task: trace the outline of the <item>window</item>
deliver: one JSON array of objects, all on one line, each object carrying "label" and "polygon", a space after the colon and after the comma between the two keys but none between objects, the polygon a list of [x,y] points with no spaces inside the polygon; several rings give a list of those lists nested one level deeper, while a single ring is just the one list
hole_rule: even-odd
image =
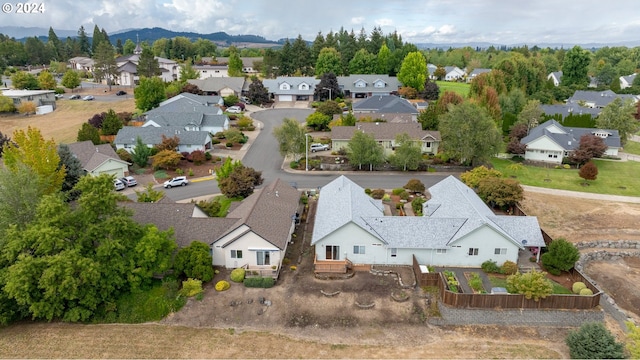
[{"label": "window", "polygon": [[469,248],[469,250],[468,255],[473,256],[477,256],[478,254],[479,249],[477,248]]},{"label": "window", "polygon": [[429,148],[431,147],[431,142],[426,142],[426,147]]},{"label": "window", "polygon": [[495,248],[495,250],[494,254],[497,255],[505,255],[507,253],[507,249],[505,248]]},{"label": "window", "polygon": [[447,251],[447,249],[436,249],[436,254],[445,254]]},{"label": "window", "polygon": [[353,253],[356,254],[365,254],[365,246],[361,245],[354,245]]},{"label": "window", "polygon": [[391,248],[391,257],[396,257],[397,255],[397,248]]},{"label": "window", "polygon": [[242,250],[231,250],[231,258],[236,258],[241,259],[242,257]]},{"label": "window", "polygon": [[257,258],[257,265],[270,265],[270,252],[268,251],[258,251],[256,252]]}]

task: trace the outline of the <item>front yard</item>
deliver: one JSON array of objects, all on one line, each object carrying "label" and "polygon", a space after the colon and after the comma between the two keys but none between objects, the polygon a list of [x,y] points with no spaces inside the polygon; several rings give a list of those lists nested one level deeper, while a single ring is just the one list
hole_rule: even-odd
[{"label": "front yard", "polygon": [[583,185],[584,181],[578,174],[578,169],[549,168],[524,165],[520,168],[511,166],[515,161],[493,158],[491,164],[505,176],[517,179],[521,184],[540,187],[603,194],[630,196],[640,196],[640,178],[636,175],[640,173],[640,162],[626,161],[593,160],[598,169],[597,179],[589,182],[587,186]]}]

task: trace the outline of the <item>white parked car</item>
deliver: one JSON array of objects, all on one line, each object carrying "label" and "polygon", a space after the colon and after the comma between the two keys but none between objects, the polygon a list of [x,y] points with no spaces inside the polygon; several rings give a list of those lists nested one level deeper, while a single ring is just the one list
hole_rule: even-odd
[{"label": "white parked car", "polygon": [[327,144],[315,143],[313,144],[311,144],[310,148],[311,152],[322,151],[324,151],[329,150],[329,146]]},{"label": "white parked car", "polygon": [[116,191],[119,191],[125,189],[125,184],[119,179],[115,179],[114,182],[114,186]]},{"label": "white parked car", "polygon": [[227,108],[226,112],[231,113],[241,113],[242,111],[242,109],[238,106],[232,106],[228,108]]},{"label": "white parked car", "polygon": [[127,187],[132,187],[137,185],[137,182],[134,177],[130,176],[127,176],[120,179]]},{"label": "white parked car", "polygon": [[171,188],[177,186],[186,186],[188,183],[188,179],[184,176],[178,176],[164,182],[163,186],[165,187],[163,188]]}]

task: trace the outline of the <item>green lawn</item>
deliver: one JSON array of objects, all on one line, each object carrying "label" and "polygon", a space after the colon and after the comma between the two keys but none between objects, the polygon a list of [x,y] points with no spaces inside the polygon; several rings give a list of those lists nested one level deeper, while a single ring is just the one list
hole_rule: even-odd
[{"label": "green lawn", "polygon": [[[488,277],[493,287],[501,287],[505,288],[507,287],[507,283],[506,278],[496,277],[497,276],[488,275]],[[549,280],[551,283],[553,287],[553,294],[572,294],[571,290],[568,289],[564,287],[558,283],[552,280]]]},{"label": "green lawn", "polygon": [[515,177],[521,184],[540,187],[603,194],[634,196],[640,196],[640,162],[627,161],[629,162],[601,160],[594,160],[599,172],[596,180],[590,181],[588,186],[583,186],[584,180],[579,177],[577,169],[560,169],[529,166],[523,166],[519,169],[509,166],[515,163],[511,160],[497,159],[493,158],[491,162],[493,166],[507,177]]},{"label": "green lawn", "polygon": [[457,93],[463,97],[463,98],[467,98],[469,92],[470,84],[464,83],[455,82],[441,81],[436,81],[436,83],[439,87],[441,96],[445,91],[452,91]]},{"label": "green lawn", "polygon": [[631,154],[640,155],[640,144],[639,142],[631,141],[627,141],[627,142],[624,146],[624,152],[627,153]]}]

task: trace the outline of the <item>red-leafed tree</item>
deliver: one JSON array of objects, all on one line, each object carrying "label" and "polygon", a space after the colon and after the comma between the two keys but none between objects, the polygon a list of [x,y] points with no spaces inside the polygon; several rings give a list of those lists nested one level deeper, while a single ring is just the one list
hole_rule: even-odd
[{"label": "red-leafed tree", "polygon": [[585,180],[584,184],[588,184],[589,179],[590,180],[596,180],[598,174],[598,170],[596,165],[593,162],[589,161],[579,169],[579,176]]},{"label": "red-leafed tree", "polygon": [[584,134],[580,139],[580,144],[578,149],[571,153],[570,158],[571,161],[581,165],[586,163],[593,158],[596,158],[600,157],[604,154],[608,147],[604,142],[603,138],[593,135],[589,134]]}]

